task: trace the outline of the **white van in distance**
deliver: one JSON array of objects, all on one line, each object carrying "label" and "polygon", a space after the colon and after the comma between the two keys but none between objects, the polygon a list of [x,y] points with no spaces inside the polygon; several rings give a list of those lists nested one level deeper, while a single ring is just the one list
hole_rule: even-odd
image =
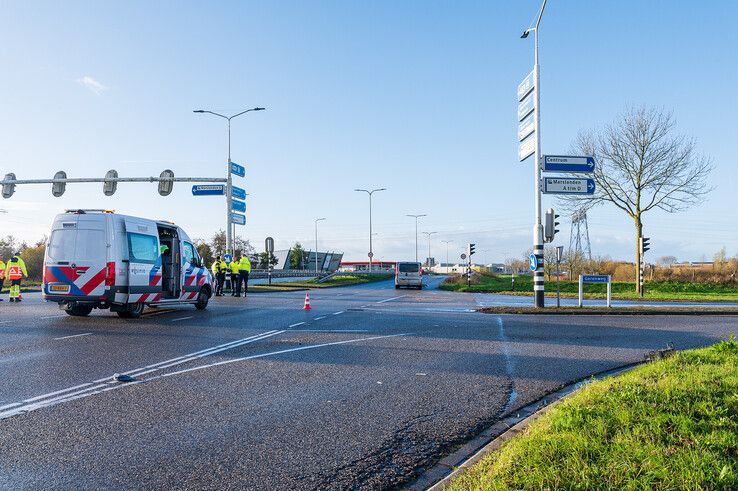
[{"label": "white van in distance", "polygon": [[212,277],[200,258],[192,241],[182,229],[172,223],[116,214],[111,210],[81,210],[68,210],[55,217],[46,250],[44,261],[42,295],[45,300],[55,302],[68,314],[74,316],[87,316],[94,308],[109,309],[124,318],[140,317],[146,305],[192,304],[199,310],[205,309],[212,294]]},{"label": "white van in distance", "polygon": [[403,286],[408,287],[413,287],[418,289],[422,289],[422,268],[420,262],[398,262],[396,266],[395,281],[395,289],[398,289]]}]

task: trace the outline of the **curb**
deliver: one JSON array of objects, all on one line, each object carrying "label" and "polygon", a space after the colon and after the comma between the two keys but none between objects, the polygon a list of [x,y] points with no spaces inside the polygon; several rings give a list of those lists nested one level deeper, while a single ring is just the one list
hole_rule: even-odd
[{"label": "curb", "polygon": [[504,307],[485,307],[475,310],[480,313],[491,314],[538,315],[596,315],[600,316],[635,315],[694,315],[698,316],[703,315],[724,315],[733,316],[738,315],[738,308],[734,307],[719,307],[650,307],[641,307],[637,308],[623,307],[602,308],[594,307],[573,308],[569,309],[561,310],[555,308],[537,309],[532,307],[526,308]]},{"label": "curb", "polygon": [[433,467],[424,472],[419,478],[405,488],[415,491],[425,490],[430,491],[441,491],[456,477],[475,464],[489,453],[499,448],[506,442],[521,433],[534,421],[543,415],[556,405],[564,398],[588,383],[592,380],[599,380],[623,373],[642,364],[638,362],[594,374],[567,385],[534,401],[511,414],[504,416],[499,420],[455,451],[442,459]]}]

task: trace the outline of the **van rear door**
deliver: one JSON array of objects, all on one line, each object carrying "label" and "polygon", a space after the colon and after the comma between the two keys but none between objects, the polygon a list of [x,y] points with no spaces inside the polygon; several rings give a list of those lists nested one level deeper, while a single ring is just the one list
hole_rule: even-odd
[{"label": "van rear door", "polygon": [[159,246],[158,230],[155,222],[127,217],[125,219],[128,256],[128,303],[149,302],[155,302],[161,300],[162,284],[162,264]]},{"label": "van rear door", "polygon": [[70,214],[58,221],[49,240],[44,275],[44,294],[49,295],[56,295],[74,297],[99,297],[104,295],[107,270],[107,251],[106,220],[102,216],[100,220],[79,220],[79,216]]}]

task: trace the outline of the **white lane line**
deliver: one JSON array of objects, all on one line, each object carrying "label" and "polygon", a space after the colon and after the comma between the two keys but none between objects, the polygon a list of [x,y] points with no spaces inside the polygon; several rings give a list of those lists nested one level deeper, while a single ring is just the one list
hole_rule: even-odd
[{"label": "white lane line", "polygon": [[13,322],[17,322],[16,321],[8,320],[6,321],[0,321],[0,324],[8,324]]},{"label": "white lane line", "polygon": [[318,317],[314,319],[314,321],[318,321],[323,319],[327,316],[320,316],[322,317]]},{"label": "white lane line", "polygon": [[87,333],[72,335],[56,338],[53,339],[55,340],[62,340],[67,339],[80,337],[92,335],[93,333],[89,332],[91,333]]},{"label": "white lane line", "polygon": [[291,328],[305,324],[307,322],[297,322],[299,323],[292,324],[287,327]]},{"label": "white lane line", "polygon": [[368,330],[356,330],[328,329],[298,329],[290,332],[313,332],[336,333],[360,333],[371,332]]},{"label": "white lane line", "polygon": [[43,316],[39,318],[42,320],[51,319],[55,318],[66,317],[66,315],[52,315],[48,316]]},{"label": "white lane line", "polygon": [[271,352],[259,354],[222,361],[181,370],[160,375],[146,379],[149,381],[161,378],[192,372],[198,370],[249,360],[261,358],[294,352],[331,346],[347,344],[380,339],[390,338],[409,335],[411,333],[402,333],[396,334],[370,337],[319,344],[315,345],[303,346]]},{"label": "white lane line", "polygon": [[380,304],[388,302],[401,298],[405,297],[405,295],[401,295],[401,296],[394,297],[378,301],[375,303]]},{"label": "white lane line", "polygon": [[195,316],[186,316],[188,317],[177,318],[172,320],[171,322],[176,322],[191,319]]},{"label": "white lane line", "polygon": [[11,408],[21,405],[21,403],[11,403],[13,404],[9,404],[1,406],[0,407],[0,411]]},{"label": "white lane line", "polygon": [[[27,399],[21,402],[6,406],[10,410],[0,410],[0,420],[19,414],[89,396],[129,385],[135,385],[142,382],[138,381],[124,384],[120,384],[112,379],[112,375],[93,382],[79,385]],[[139,376],[207,356],[222,351],[280,334],[286,331],[269,331],[251,337],[210,348],[145,367],[126,372],[124,374],[135,374]],[[158,367],[151,370],[141,371],[154,367]]]},{"label": "white lane line", "polygon": [[346,311],[337,311],[339,312],[335,312],[331,315],[339,315],[345,312]]}]

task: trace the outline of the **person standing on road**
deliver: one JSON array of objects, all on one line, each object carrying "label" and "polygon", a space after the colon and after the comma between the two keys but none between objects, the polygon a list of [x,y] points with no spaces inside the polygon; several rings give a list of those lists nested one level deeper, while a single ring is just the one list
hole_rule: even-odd
[{"label": "person standing on road", "polygon": [[238,260],[242,254],[238,253],[233,258],[229,265],[229,271],[231,283],[231,289],[232,291],[231,296],[237,296],[237,287],[236,285],[239,280],[239,262]]},{"label": "person standing on road", "polygon": [[[1,293],[3,286],[5,275],[6,265],[4,261],[3,260],[2,254],[0,254],[0,293]],[[2,297],[1,299],[0,297],[0,301],[3,301]]]},{"label": "person standing on road", "polygon": [[20,302],[22,298],[20,290],[21,284],[21,279],[28,276],[26,266],[23,260],[20,256],[20,252],[17,252],[6,265],[7,270],[6,274],[11,281],[10,294],[10,302]]},{"label": "person standing on road", "polygon": [[243,282],[243,296],[246,297],[248,288],[248,280],[251,269],[251,263],[247,256],[243,255],[238,262],[238,279],[236,285],[236,296],[239,297],[241,296],[241,287]]},{"label": "person standing on road", "polygon": [[227,267],[226,262],[222,260],[220,255],[218,255],[212,265],[211,269],[213,274],[215,278],[216,283],[215,296],[223,296],[223,290],[225,279],[225,272]]}]

